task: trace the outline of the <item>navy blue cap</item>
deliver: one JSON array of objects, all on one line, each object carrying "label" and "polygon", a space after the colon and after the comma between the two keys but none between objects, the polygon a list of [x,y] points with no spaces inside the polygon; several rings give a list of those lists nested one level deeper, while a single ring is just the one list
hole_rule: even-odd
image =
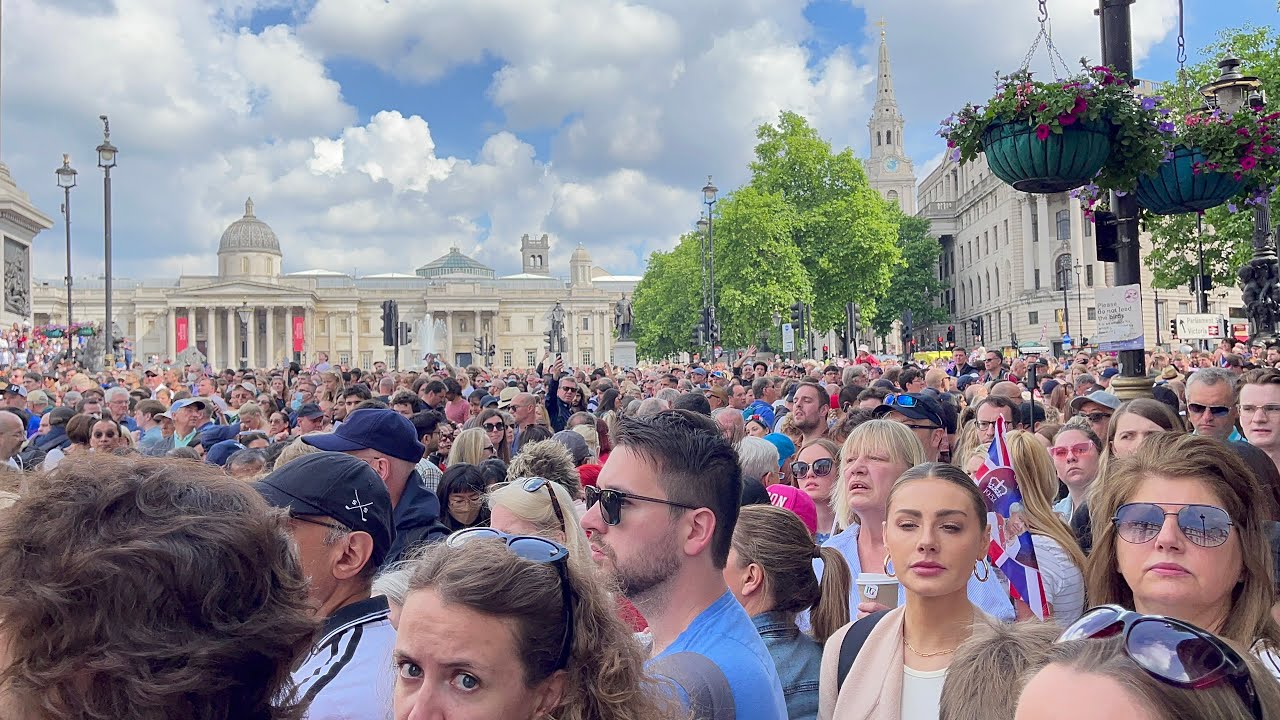
[{"label": "navy blue cap", "polygon": [[348,452],[369,449],[404,461],[416,463],[423,458],[427,448],[418,440],[415,428],[409,419],[394,410],[366,408],[351,412],[333,433],[303,435],[303,442],[325,451]]},{"label": "navy blue cap", "polygon": [[352,531],[367,532],[373,538],[373,549],[369,563],[378,567],[390,551],[395,535],[391,501],[386,486],[378,474],[364,461],[346,454],[334,452],[321,452],[304,455],[289,462],[254,484],[255,489],[273,506],[287,509],[291,515],[319,516],[331,518]]},{"label": "navy blue cap", "polygon": [[235,440],[223,440],[213,444],[208,449],[205,456],[205,462],[211,464],[221,467],[225,466],[230,456],[239,451],[245,449],[245,446]]},{"label": "navy blue cap", "polygon": [[296,413],[296,418],[309,418],[313,419],[324,415],[324,412],[317,403],[305,403],[300,406]]}]

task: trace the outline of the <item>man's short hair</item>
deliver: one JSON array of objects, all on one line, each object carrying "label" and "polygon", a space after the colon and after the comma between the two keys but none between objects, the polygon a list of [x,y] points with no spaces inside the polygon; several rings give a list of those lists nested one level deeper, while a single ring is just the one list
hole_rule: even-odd
[{"label": "man's short hair", "polygon": [[413,409],[415,413],[421,409],[422,404],[420,398],[415,394],[408,390],[402,389],[396,391],[390,398],[388,404],[392,406],[399,405],[410,405]]},{"label": "man's short hair", "polygon": [[917,368],[913,367],[909,367],[902,370],[898,379],[899,386],[905,389],[907,385],[923,377],[923,372]]},{"label": "man's short hair", "polygon": [[1280,385],[1280,370],[1273,368],[1260,368],[1247,371],[1239,378],[1238,386],[1251,385]]},{"label": "man's short hair", "polygon": [[751,480],[759,482],[766,472],[777,473],[779,469],[779,451],[777,446],[765,439],[751,436],[746,436],[739,441],[736,447],[739,465],[744,482]]},{"label": "man's short hair", "polygon": [[[709,508],[715,516],[715,526],[711,543],[711,557],[716,568],[724,569],[738,515],[742,486],[742,478],[736,454],[712,419],[686,410],[673,410],[644,418],[619,417],[617,435],[613,442],[614,448],[625,447],[653,465],[659,482],[671,501],[698,508]],[[672,505],[673,516],[686,511]]]},{"label": "man's short hair", "polygon": [[356,384],[346,387],[341,393],[341,397],[345,398],[356,397],[362,400],[368,400],[374,397],[368,386],[361,384]]},{"label": "man's short hair", "polygon": [[820,405],[825,408],[830,407],[830,395],[826,388],[817,382],[806,380],[797,383],[791,391],[791,397],[794,397],[795,393],[802,387],[807,387],[813,389],[817,394]]},{"label": "man's short hair", "polygon": [[1008,416],[1011,421],[1017,421],[1020,408],[1020,403],[1008,397],[999,395],[988,395],[974,405],[975,414],[982,406],[993,405],[1001,409],[1007,409],[1010,411]]},{"label": "man's short hair", "polygon": [[673,408],[692,411],[703,415],[710,416],[711,410],[708,399],[701,392],[687,392],[679,395],[673,403]]},{"label": "man's short hair", "polygon": [[[124,707],[137,718],[184,717],[297,717],[299,709],[290,684],[291,665],[310,648],[316,629],[304,576],[279,512],[270,509],[250,484],[226,476],[211,466],[134,455],[124,458],[99,453],[88,459],[65,458],[49,476],[34,476],[31,488],[0,516],[0,612],[8,647],[4,664],[7,709],[19,716],[76,717],[117,717]],[[175,662],[174,638],[181,638],[181,662]],[[101,508],[113,509],[104,519]]]},{"label": "man's short hair", "polygon": [[756,399],[761,399],[763,392],[779,380],[772,376],[757,376],[752,382],[752,393]]},{"label": "man's short hair", "polygon": [[1186,384],[1186,390],[1190,390],[1193,385],[1201,384],[1211,386],[1215,386],[1221,383],[1225,383],[1235,388],[1238,376],[1224,368],[1200,368],[1187,377]]},{"label": "man's short hair", "polygon": [[414,426],[416,434],[420,438],[434,434],[437,428],[444,418],[439,412],[429,410],[415,413],[409,418]]}]

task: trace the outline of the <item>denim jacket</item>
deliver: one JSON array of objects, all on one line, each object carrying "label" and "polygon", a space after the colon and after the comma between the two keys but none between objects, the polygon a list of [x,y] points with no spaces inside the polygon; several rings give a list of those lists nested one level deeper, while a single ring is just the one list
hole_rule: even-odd
[{"label": "denim jacket", "polygon": [[819,698],[819,679],[823,647],[809,636],[801,633],[790,613],[774,612],[765,612],[752,617],[752,621],[775,663],[777,673],[781,682],[787,710],[790,720],[816,720]]}]

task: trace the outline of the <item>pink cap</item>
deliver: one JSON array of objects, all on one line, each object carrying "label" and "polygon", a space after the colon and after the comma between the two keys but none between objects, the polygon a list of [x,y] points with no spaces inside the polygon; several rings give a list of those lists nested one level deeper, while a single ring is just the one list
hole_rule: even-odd
[{"label": "pink cap", "polygon": [[790,510],[799,517],[812,535],[817,533],[817,520],[816,507],[813,501],[806,493],[799,489],[788,485],[776,484],[768,486],[767,490],[772,505]]}]

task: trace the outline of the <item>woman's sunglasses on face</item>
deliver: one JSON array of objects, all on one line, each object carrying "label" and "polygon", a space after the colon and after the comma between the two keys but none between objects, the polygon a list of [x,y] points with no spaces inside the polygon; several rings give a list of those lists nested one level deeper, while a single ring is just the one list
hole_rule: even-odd
[{"label": "woman's sunglasses on face", "polygon": [[831,474],[834,468],[834,461],[829,458],[822,458],[810,463],[799,461],[793,462],[790,467],[794,477],[799,479],[807,476],[812,469],[813,476],[820,477],[825,477]]},{"label": "woman's sunglasses on face", "polygon": [[1192,543],[1200,547],[1209,548],[1222,546],[1229,538],[1233,523],[1229,515],[1224,509],[1209,505],[1165,503],[1180,508],[1175,512],[1168,512],[1161,505],[1153,503],[1127,503],[1118,508],[1113,518],[1117,533],[1122,540],[1132,544],[1144,544],[1153,540],[1159,535],[1168,517],[1175,517],[1179,531]]}]

